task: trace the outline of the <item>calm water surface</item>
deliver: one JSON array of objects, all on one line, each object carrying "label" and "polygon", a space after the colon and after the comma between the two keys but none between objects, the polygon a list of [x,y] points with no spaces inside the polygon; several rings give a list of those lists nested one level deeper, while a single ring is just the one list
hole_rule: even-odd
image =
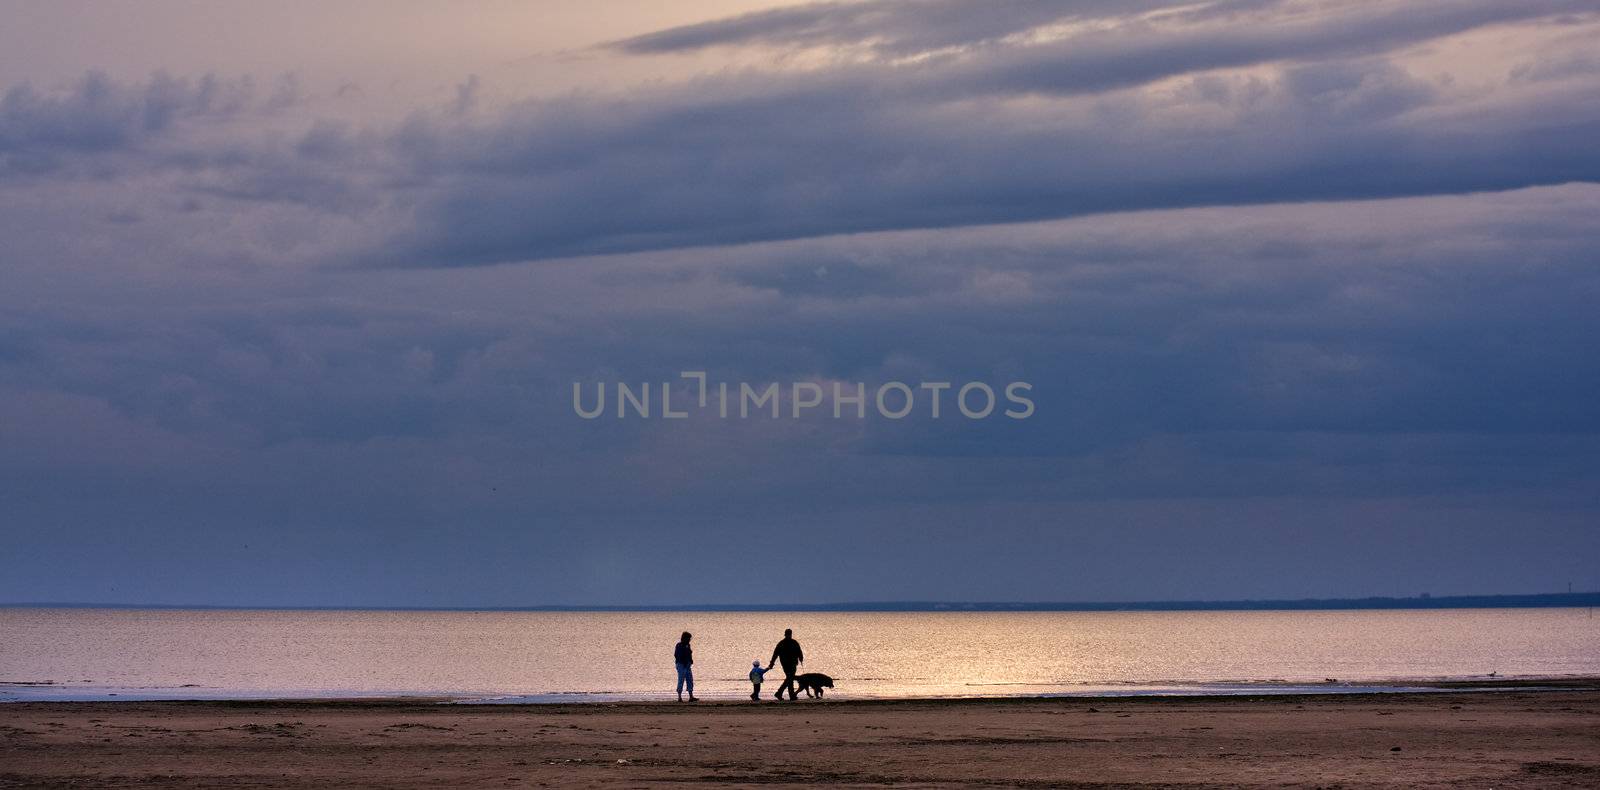
[{"label": "calm water surface", "polygon": [[749,695],[745,674],[754,658],[765,662],[785,626],[794,629],[808,656],[804,669],[834,675],[839,697],[956,696],[1067,693],[1133,693],[1292,689],[1303,683],[1332,691],[1349,683],[1390,683],[1454,678],[1600,675],[1600,622],[1583,609],[1228,612],[1000,613],[654,613],[111,610],[0,608],[0,700],[35,699],[278,697],[410,694],[493,700],[657,699],[672,696],[672,648],[681,630],[693,631],[698,696],[725,699]]}]

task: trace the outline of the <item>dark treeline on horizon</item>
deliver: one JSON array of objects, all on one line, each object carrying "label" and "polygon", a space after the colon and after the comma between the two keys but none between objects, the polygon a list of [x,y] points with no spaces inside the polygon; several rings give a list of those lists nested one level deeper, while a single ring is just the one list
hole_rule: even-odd
[{"label": "dark treeline on horizon", "polygon": [[1600,607],[1600,591],[1511,595],[1484,595],[1352,598],[1348,599],[1281,599],[1194,601],[1074,602],[949,602],[925,601],[783,604],[617,605],[555,605],[512,607],[294,606],[61,603],[30,602],[2,603],[0,607],[142,609],[269,610],[471,611],[648,612],[683,611],[718,612],[1021,612],[1210,611],[1496,608]]}]

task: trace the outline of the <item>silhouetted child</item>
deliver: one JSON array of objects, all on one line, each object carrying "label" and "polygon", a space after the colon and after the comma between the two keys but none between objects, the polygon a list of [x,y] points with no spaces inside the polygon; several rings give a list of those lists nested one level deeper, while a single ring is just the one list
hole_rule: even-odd
[{"label": "silhouetted child", "polygon": [[753,685],[752,700],[759,701],[761,687],[766,669],[761,666],[759,660],[753,661],[752,668],[748,676]]}]

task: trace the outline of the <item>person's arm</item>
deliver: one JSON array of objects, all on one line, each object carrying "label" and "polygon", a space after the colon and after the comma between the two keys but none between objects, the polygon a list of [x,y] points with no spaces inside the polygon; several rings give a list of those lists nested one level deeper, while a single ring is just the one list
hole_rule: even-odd
[{"label": "person's arm", "polygon": [[766,667],[769,669],[775,664],[778,658],[778,648],[776,645],[773,652],[769,659],[769,663]]},{"label": "person's arm", "polygon": [[796,658],[798,663],[803,663],[804,661],[803,649],[796,642]]}]

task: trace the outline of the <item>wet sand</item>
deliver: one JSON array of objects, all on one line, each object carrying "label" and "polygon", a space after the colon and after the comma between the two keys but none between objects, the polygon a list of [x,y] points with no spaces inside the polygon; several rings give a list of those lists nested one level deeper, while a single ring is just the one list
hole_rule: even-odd
[{"label": "wet sand", "polygon": [[0,705],[0,787],[518,787],[816,785],[924,787],[974,785],[1035,787],[1388,786],[1600,787],[1600,690],[1579,690],[1261,697],[1042,699],[883,702],[811,701],[772,703],[473,706],[391,702],[266,702],[24,703]]}]

